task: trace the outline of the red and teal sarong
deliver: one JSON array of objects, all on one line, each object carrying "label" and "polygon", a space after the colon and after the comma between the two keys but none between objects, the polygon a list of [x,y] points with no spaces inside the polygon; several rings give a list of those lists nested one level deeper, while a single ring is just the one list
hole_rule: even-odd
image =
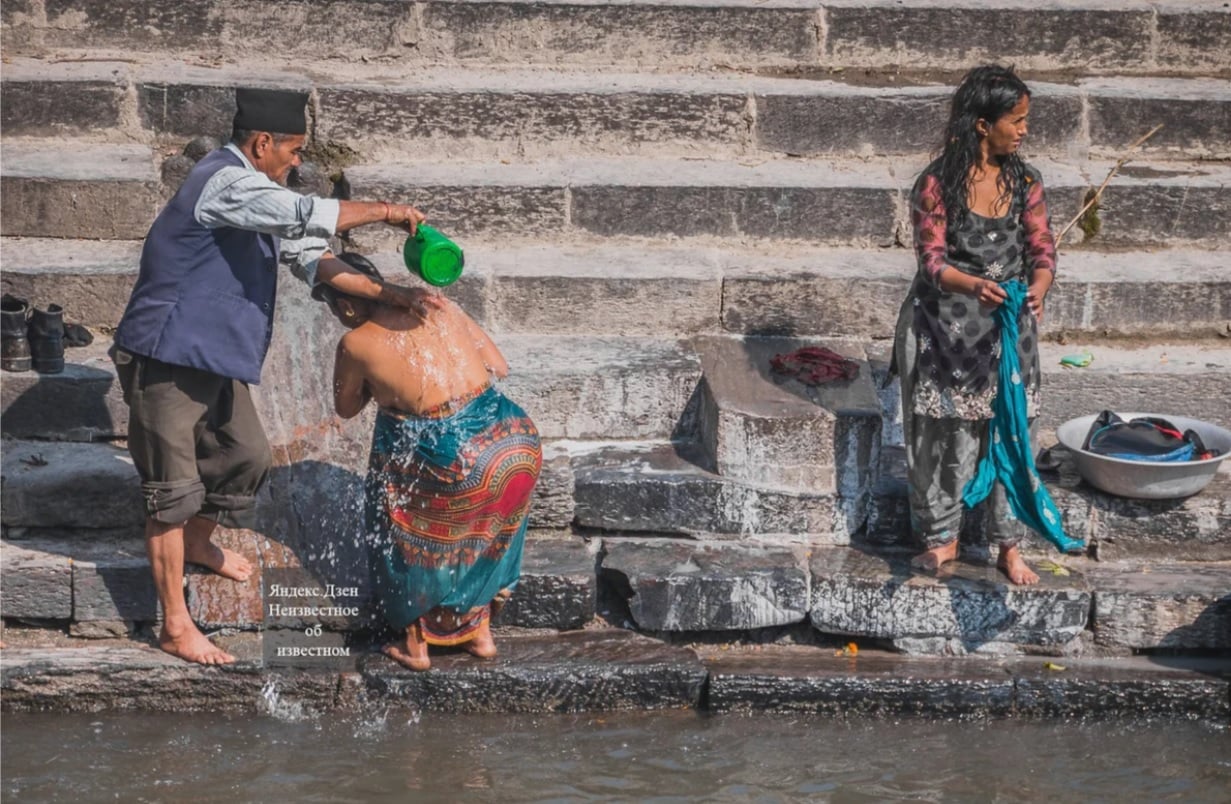
[{"label": "red and teal sarong", "polygon": [[418,621],[430,644],[453,645],[468,641],[490,616],[493,598],[506,596],[518,582],[531,496],[541,468],[540,438],[534,424],[522,409],[494,388],[486,387],[467,397],[416,416],[381,409],[376,420],[366,485],[366,530],[371,543],[373,584],[385,618],[399,631]]}]

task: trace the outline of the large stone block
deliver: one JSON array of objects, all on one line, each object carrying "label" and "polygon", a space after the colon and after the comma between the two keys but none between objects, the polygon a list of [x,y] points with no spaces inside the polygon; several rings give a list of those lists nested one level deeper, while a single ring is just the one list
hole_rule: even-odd
[{"label": "large stone block", "polygon": [[[825,82],[812,85],[802,84],[789,93],[756,95],[756,131],[758,144],[765,149],[803,155],[926,153],[935,149],[937,132],[945,127],[952,88],[933,86],[901,87],[866,87]],[[1032,85],[1030,140],[1032,151],[1064,154],[1085,144],[1081,141],[1082,98],[1075,89],[1058,85]]]},{"label": "large stone block", "polygon": [[[1226,399],[1231,398],[1231,350],[1210,343],[1195,345],[1173,344],[1142,348],[1122,348],[1107,344],[1070,342],[1062,345],[1045,343],[1040,346],[1043,403],[1039,423],[1043,429],[1053,428],[1072,418],[1106,410],[1181,415],[1229,425]],[[1079,354],[1087,349],[1095,358],[1087,368],[1074,370],[1061,366],[1058,362],[1063,355]]]},{"label": "large stone block", "polygon": [[601,569],[608,583],[628,599],[629,610],[639,629],[650,631],[723,631],[765,628],[803,622],[807,613],[809,581],[802,547],[761,546],[745,544],[700,544],[691,541],[641,540],[605,538]]},{"label": "large stone block", "polygon": [[502,337],[500,346],[512,368],[510,376],[502,384],[509,396],[525,408],[545,438],[639,439],[667,437],[678,427],[701,375],[698,358],[686,347],[678,342],[641,338],[604,338],[532,336]]},{"label": "large stone block", "polygon": [[543,446],[543,464],[532,500],[529,519],[532,528],[566,528],[572,523],[575,515],[574,491],[575,481],[571,460],[567,449],[546,442]]},{"label": "large stone block", "polygon": [[1011,715],[1015,689],[1013,678],[1006,676],[1002,669],[966,659],[926,659],[860,651],[857,658],[833,656],[827,649],[778,647],[755,653],[726,652],[702,656],[710,673],[708,703],[716,711],[806,712],[840,717],[881,716],[923,716],[937,718],[976,718]]},{"label": "large stone block", "polygon": [[1093,626],[1095,640],[1099,645],[1138,649],[1165,648],[1185,650],[1204,649],[1225,649],[1231,646],[1231,564],[1202,565],[1158,564],[1144,565],[1100,565],[1090,568],[1088,576],[1094,599]]},{"label": "large stone block", "polygon": [[1101,494],[1083,484],[1075,491],[1089,498],[1094,520],[1092,530],[1098,542],[1100,559],[1130,558],[1169,561],[1231,561],[1231,475],[1221,472],[1201,493],[1179,500],[1136,500]]},{"label": "large stone block", "polygon": [[222,31],[221,21],[213,14],[214,0],[185,0],[181,2],[152,5],[141,0],[119,0],[102,3],[82,3],[77,0],[46,0],[45,5],[47,26],[44,35],[45,45],[56,48],[110,48],[142,52],[163,49],[208,49],[217,45]]},{"label": "large stone block", "polygon": [[114,81],[69,81],[11,80],[7,74],[4,81],[4,104],[0,112],[0,122],[7,136],[41,136],[71,135],[114,128],[120,125],[124,89]]},{"label": "large stone block", "polygon": [[3,452],[3,524],[8,527],[64,527],[101,528],[140,525],[144,520],[144,507],[138,475],[127,452],[107,444],[8,441]]},{"label": "large stone block", "polygon": [[495,333],[683,336],[713,331],[718,327],[722,290],[721,268],[711,260],[684,251],[632,244],[625,246],[557,247],[533,246],[498,249],[478,248],[473,259],[492,275],[489,293],[490,325]]},{"label": "large stone block", "polygon": [[553,81],[551,76],[514,75],[509,78],[493,77],[486,87],[449,87],[445,80],[434,86],[429,77],[413,88],[352,86],[322,87],[318,92],[321,114],[316,135],[363,153],[369,159],[394,158],[426,148],[440,159],[451,156],[473,159],[485,154],[524,158],[527,153],[558,154],[560,142],[567,141],[571,151],[619,153],[671,150],[696,153],[739,144],[746,135],[745,96],[735,93],[673,91],[647,86],[604,86],[595,82]]},{"label": "large stone block", "polygon": [[499,640],[500,658],[481,664],[462,652],[432,657],[432,672],[412,672],[379,655],[365,655],[361,668],[368,685],[368,701],[377,700],[421,711],[469,713],[567,712],[697,707],[707,673],[693,652],[621,631],[579,631],[550,637],[534,636]]},{"label": "large stone block", "polygon": [[67,151],[46,141],[34,144],[6,145],[0,204],[4,236],[58,237],[113,239],[138,239],[144,236],[160,204],[160,187],[154,171],[151,150],[144,146],[116,145],[78,145]]},{"label": "large stone block", "polygon": [[869,462],[880,438],[880,410],[860,345],[850,342],[822,344],[845,354],[860,364],[857,377],[812,387],[790,378],[774,374],[769,360],[813,343],[796,340],[775,338],[705,338],[697,341],[705,377],[700,421],[701,441],[721,476],[761,485],[817,493],[834,492],[853,500],[867,492],[870,480]]},{"label": "large stone block", "polygon": [[1101,229],[1091,240],[1099,244],[1118,245],[1178,245],[1186,243],[1214,246],[1225,245],[1231,237],[1231,170],[1206,165],[1169,169],[1157,165],[1149,166],[1126,165],[1105,191],[1099,205]]},{"label": "large stone block", "polygon": [[1224,720],[1231,711],[1227,665],[1225,660],[1175,657],[1132,657],[1115,659],[1067,659],[1064,672],[1050,671],[1039,661],[1018,661],[1013,667],[1016,688],[1015,711],[1021,716],[1033,718],[1066,718],[1101,717],[1198,719],[1208,721]]},{"label": "large stone block", "polygon": [[594,618],[597,582],[596,575],[596,544],[590,544],[567,533],[544,533],[532,531],[528,535],[522,565],[522,575],[512,597],[494,621],[496,625],[530,628],[551,628],[563,630],[580,628]]},{"label": "large stone block", "polygon": [[93,328],[113,328],[117,326],[125,308],[138,272],[141,244],[129,241],[95,241],[57,238],[35,239],[20,238],[4,240],[4,270],[0,278],[0,288],[30,302],[33,307],[46,309],[49,304],[59,304],[64,310],[65,320]]},{"label": "large stone block", "polygon": [[814,628],[822,632],[887,639],[908,652],[947,653],[1010,651],[1026,645],[1061,650],[1084,631],[1089,617],[1091,595],[1083,578],[1074,572],[1068,578],[1044,573],[1037,586],[1011,586],[995,567],[975,566],[961,561],[950,564],[939,577],[917,575],[904,556],[892,554],[878,555],[839,547],[816,549],[811,564],[813,582],[811,620]]},{"label": "large stone block", "polygon": [[1161,6],[1157,16],[1158,45],[1157,60],[1160,67],[1186,72],[1226,70],[1231,64],[1231,12],[1217,4],[1186,3],[1178,7]]},{"label": "large stone block", "polygon": [[825,56],[833,64],[881,68],[887,64],[959,70],[990,62],[1013,63],[1019,70],[1076,69],[1088,72],[1124,71],[1137,73],[1149,62],[1153,28],[1153,10],[1147,9],[988,7],[954,7],[950,5],[904,6],[888,1],[826,4],[827,30]]},{"label": "large stone block", "polygon": [[143,81],[137,85],[138,112],[143,125],[158,134],[183,138],[185,141],[198,136],[212,136],[225,142],[229,138],[235,113],[235,88],[229,85],[205,85],[152,83]]},{"label": "large stone block", "polygon": [[755,66],[814,61],[818,43],[816,11],[808,8],[769,8],[753,6],[716,6],[541,4],[481,2],[459,4],[434,2],[423,4],[423,48],[450,58],[497,63],[565,63],[681,65],[710,64]]},{"label": "large stone block", "polygon": [[1110,154],[1119,154],[1156,124],[1165,125],[1142,145],[1141,152],[1156,158],[1186,158],[1225,159],[1231,156],[1231,83],[1209,79],[1169,80],[1165,79],[1102,79],[1085,81],[1081,84],[1088,96],[1089,137],[1093,146]]},{"label": "large stone block", "polygon": [[6,618],[55,619],[68,619],[72,614],[72,559],[57,545],[43,540],[26,542],[6,541],[0,543],[0,615]]},{"label": "large stone block", "polygon": [[844,545],[863,524],[863,507],[860,501],[848,501],[832,494],[804,494],[724,480],[698,465],[704,458],[682,445],[654,444],[639,448],[610,448],[579,456],[574,460],[578,525],[609,530],[655,533],[779,537],[786,541],[806,541]]},{"label": "large stone block", "polygon": [[192,618],[201,628],[255,628],[264,622],[265,616],[261,582],[261,568],[267,564],[261,560],[263,542],[267,552],[270,547],[268,541],[252,531],[239,529],[218,529],[212,539],[219,546],[235,551],[247,559],[255,569],[246,581],[238,581],[218,575],[201,567],[189,564],[185,570],[185,599]]},{"label": "large stone block", "polygon": [[143,621],[155,621],[160,617],[159,603],[144,545],[139,542],[116,545],[109,555],[102,555],[98,545],[90,545],[89,549],[74,555],[73,566],[73,618],[74,622]]},{"label": "large stone block", "polygon": [[102,348],[93,346],[66,351],[64,372],[52,375],[42,375],[32,372],[6,374],[4,383],[0,388],[0,409],[3,435],[8,438],[83,441],[124,436],[127,432],[128,413],[113,365]]},{"label": "large stone block", "polygon": [[574,224],[587,231],[606,236],[739,236],[813,241],[838,244],[885,245],[892,242],[896,210],[895,190],[872,187],[797,187],[587,186],[573,188],[571,214]]},{"label": "large stone block", "polygon": [[272,53],[309,60],[332,59],[361,62],[377,59],[403,58],[421,42],[416,3],[400,0],[313,0],[309,2],[281,2],[276,6],[277,24],[267,24],[271,8],[265,0],[212,0],[211,19],[217,19],[222,28],[224,41],[232,57],[266,58]]}]

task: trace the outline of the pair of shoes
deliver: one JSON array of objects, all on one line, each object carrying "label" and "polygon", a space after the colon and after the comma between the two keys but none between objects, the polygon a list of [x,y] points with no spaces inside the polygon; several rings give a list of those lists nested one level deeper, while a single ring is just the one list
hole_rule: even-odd
[{"label": "pair of shoes", "polygon": [[6,293],[0,300],[0,368],[7,371],[18,372],[28,371],[32,368],[40,373],[53,374],[62,372],[64,368],[64,344],[65,330],[62,307],[55,304],[49,304],[46,310],[32,309],[26,300]]}]

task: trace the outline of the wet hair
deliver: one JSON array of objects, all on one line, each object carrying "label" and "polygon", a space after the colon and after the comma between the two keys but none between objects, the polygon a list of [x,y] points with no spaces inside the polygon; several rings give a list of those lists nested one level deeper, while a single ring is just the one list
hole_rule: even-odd
[{"label": "wet hair", "polygon": [[[359,272],[378,280],[383,280],[383,276],[372,262],[362,255],[354,252],[343,252],[336,257],[341,260]],[[358,298],[342,292],[323,282],[317,282],[310,293],[313,299],[326,302],[330,307],[336,307],[337,300],[344,298],[358,301]]]},{"label": "wet hair", "polygon": [[[972,167],[977,163],[980,153],[980,140],[974,124],[981,118],[992,125],[1011,111],[1023,98],[1031,95],[1030,90],[1011,68],[997,65],[985,65],[970,70],[962,79],[953,97],[941,157],[934,164],[949,225],[960,224],[969,212],[968,201]],[[1025,166],[1017,152],[999,157],[1001,172],[998,180],[999,202],[1025,187]]]}]

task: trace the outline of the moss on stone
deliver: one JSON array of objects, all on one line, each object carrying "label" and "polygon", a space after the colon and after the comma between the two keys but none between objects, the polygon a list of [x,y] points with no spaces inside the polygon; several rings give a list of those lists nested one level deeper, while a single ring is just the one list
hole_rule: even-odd
[{"label": "moss on stone", "polygon": [[1100,204],[1096,196],[1096,191],[1092,189],[1086,193],[1082,204],[1090,203],[1089,207],[1082,215],[1078,222],[1078,226],[1084,234],[1084,241],[1089,241],[1098,235],[1101,230]]}]

